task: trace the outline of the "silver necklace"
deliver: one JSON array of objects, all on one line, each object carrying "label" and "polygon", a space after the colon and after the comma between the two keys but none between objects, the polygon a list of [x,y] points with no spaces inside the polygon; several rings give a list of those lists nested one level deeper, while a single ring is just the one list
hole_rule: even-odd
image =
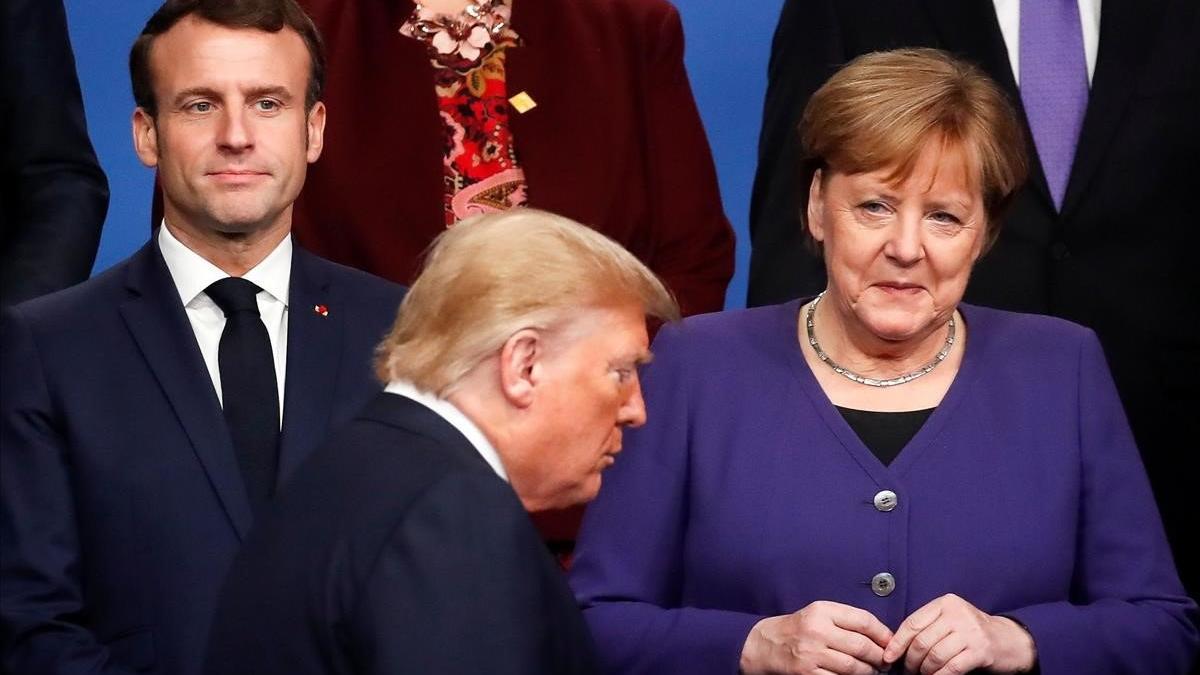
[{"label": "silver necklace", "polygon": [[815,351],[817,357],[837,373],[857,383],[874,387],[889,387],[904,384],[926,375],[943,362],[949,353],[955,341],[955,322],[952,314],[948,322],[948,334],[942,347],[931,361],[917,370],[889,379],[880,379],[866,377],[853,372],[834,362],[820,346],[815,336],[814,329],[814,314],[817,306],[826,292],[821,292],[809,306],[806,313],[806,329],[808,341]]}]

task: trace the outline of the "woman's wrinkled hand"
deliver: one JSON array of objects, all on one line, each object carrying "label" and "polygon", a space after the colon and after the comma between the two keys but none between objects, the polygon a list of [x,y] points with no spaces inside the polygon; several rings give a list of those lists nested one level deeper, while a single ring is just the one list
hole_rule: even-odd
[{"label": "woman's wrinkled hand", "polygon": [[792,614],[766,618],[758,622],[751,631],[744,645],[740,662],[741,672],[747,675],[768,674],[873,675],[884,668],[884,650],[892,638],[892,632],[872,614],[861,609],[835,602],[817,601]]},{"label": "woman's wrinkled hand", "polygon": [[903,658],[905,672],[926,675],[961,675],[977,669],[985,669],[994,673],[1018,673],[1032,670],[1036,660],[1036,652],[1032,636],[1012,619],[986,614],[959,596],[947,594],[928,603],[907,617],[885,648],[884,660],[889,666]]}]

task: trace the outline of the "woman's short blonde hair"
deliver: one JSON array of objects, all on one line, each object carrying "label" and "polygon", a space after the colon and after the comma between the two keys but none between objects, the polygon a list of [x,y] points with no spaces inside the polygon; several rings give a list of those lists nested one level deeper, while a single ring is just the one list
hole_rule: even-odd
[{"label": "woman's short blonde hair", "polygon": [[[800,123],[801,162],[799,192],[801,223],[806,219],[810,183],[817,170],[826,169],[852,174],[895,168],[890,179],[900,182],[909,176],[922,150],[931,142],[962,147],[974,164],[972,174],[982,195],[987,221],[985,251],[995,242],[1003,214],[1027,175],[1024,133],[1013,108],[1003,91],[979,69],[940,50],[923,48],[870,53],[856,58],[833,75],[809,100]],[[805,235],[814,243],[805,226]]]},{"label": "woman's short blonde hair", "polygon": [[395,325],[377,349],[376,372],[381,381],[408,380],[420,389],[444,396],[479,363],[499,351],[508,337],[525,328],[554,330],[583,309],[640,305],[646,314],[666,321],[679,318],[678,306],[662,282],[627,250],[598,232],[558,215],[521,207],[504,213],[479,216],[462,222],[441,234],[433,243],[420,274],[404,298]]}]

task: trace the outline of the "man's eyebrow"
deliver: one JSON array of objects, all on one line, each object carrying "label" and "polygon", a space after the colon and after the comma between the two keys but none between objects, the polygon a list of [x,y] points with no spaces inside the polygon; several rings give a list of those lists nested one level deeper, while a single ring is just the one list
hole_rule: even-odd
[{"label": "man's eyebrow", "polygon": [[259,98],[265,96],[269,96],[280,99],[286,102],[292,100],[293,97],[291,92],[287,87],[281,86],[261,86],[251,88],[245,92],[247,98]]},{"label": "man's eyebrow", "polygon": [[648,351],[640,351],[642,352],[630,353],[613,359],[609,361],[609,367],[614,368],[639,367],[650,363],[654,356]]},{"label": "man's eyebrow", "polygon": [[177,93],[173,100],[174,105],[178,105],[190,98],[198,97],[207,98],[220,98],[215,90],[207,87],[192,87],[181,91]]}]

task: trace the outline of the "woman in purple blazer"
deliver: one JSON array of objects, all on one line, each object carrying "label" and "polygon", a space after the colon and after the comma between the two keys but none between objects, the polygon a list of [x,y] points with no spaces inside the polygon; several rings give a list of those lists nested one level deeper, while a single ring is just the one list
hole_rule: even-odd
[{"label": "woman in purple blazer", "polygon": [[634,434],[585,520],[572,579],[606,671],[623,673],[925,673],[1185,673],[1197,650],[1196,606],[1180,585],[1147,481],[1098,342],[1091,331],[1061,320],[960,304],[973,265],[995,239],[1002,212],[1027,172],[1020,126],[1002,93],[978,70],[933,50],[906,50],[861,56],[833,77],[810,101],[800,128],[806,155],[804,222],[812,243],[822,251],[829,279],[825,292],[807,301],[693,318],[660,332],[645,380],[650,422]]}]

